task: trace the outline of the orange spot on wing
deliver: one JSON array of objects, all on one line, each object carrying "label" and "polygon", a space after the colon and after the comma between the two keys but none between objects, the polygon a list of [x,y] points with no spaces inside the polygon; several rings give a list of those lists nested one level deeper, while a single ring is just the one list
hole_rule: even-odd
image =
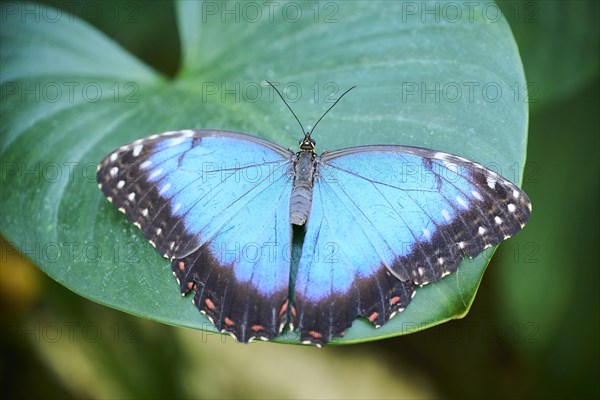
[{"label": "orange spot on wing", "polygon": [[312,337],[316,339],[320,339],[322,336],[319,332],[315,331],[309,331],[308,334]]},{"label": "orange spot on wing", "polygon": [[194,285],[192,281],[191,281],[187,283],[187,287],[190,291],[192,289]]},{"label": "orange spot on wing", "polygon": [[235,324],[234,321],[233,321],[227,317],[225,317],[224,322],[227,326],[231,326]]},{"label": "orange spot on wing", "polygon": [[184,271],[185,267],[185,265],[183,261],[180,261],[178,264],[178,268],[180,271]]},{"label": "orange spot on wing", "polygon": [[390,304],[393,305],[397,304],[400,300],[400,297],[399,296],[395,296],[390,299]]},{"label": "orange spot on wing", "polygon": [[209,310],[215,310],[216,307],[215,306],[213,302],[208,298],[205,301],[205,303]]},{"label": "orange spot on wing", "polygon": [[367,318],[372,322],[374,322],[377,318],[379,315],[379,313],[378,312],[374,312]]},{"label": "orange spot on wing", "polygon": [[287,310],[288,305],[289,301],[290,300],[286,300],[281,307],[279,312],[279,316],[282,316]]},{"label": "orange spot on wing", "polygon": [[251,328],[252,331],[257,332],[265,329],[264,328],[262,325],[253,325]]},{"label": "orange spot on wing", "polygon": [[292,306],[291,309],[291,313],[293,317],[296,317],[296,310],[294,306]]}]

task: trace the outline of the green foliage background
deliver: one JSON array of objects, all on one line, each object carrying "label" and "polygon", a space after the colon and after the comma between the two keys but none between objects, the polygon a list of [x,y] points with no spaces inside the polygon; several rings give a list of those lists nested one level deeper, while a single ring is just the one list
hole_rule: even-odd
[{"label": "green foliage background", "polygon": [[[598,395],[598,272],[597,268],[599,177],[598,68],[598,5],[594,2],[500,2],[516,38],[530,90],[529,146],[523,186],[535,206],[529,227],[501,247],[484,277],[476,300],[467,318],[447,323],[417,334],[365,344],[321,349],[259,344],[240,346],[222,336],[163,325],[124,314],[81,298],[46,277],[2,241],[2,358],[1,371],[3,389],[14,397],[218,397],[353,398],[376,397],[586,397]],[[141,6],[131,3],[138,22],[131,24],[116,23],[107,2],[103,19],[84,13],[85,7],[75,7],[75,12],[157,70],[174,77],[180,57],[174,6],[168,2],[151,2]],[[3,216],[3,232],[10,218],[43,218],[43,204],[37,209]],[[279,127],[288,116],[279,120],[247,122],[245,126]],[[248,49],[277,46],[277,33],[260,45],[248,41]],[[187,109],[199,107],[193,98],[172,96]],[[197,57],[225,57],[207,50],[199,54],[183,54],[183,59]],[[13,59],[2,43],[1,64],[3,68]],[[298,105],[300,115],[314,115],[314,105]],[[82,199],[70,199],[74,211],[86,202]],[[243,122],[244,105],[231,111]],[[312,61],[325,55],[292,54]],[[465,144],[466,155],[476,158],[477,152]],[[417,132],[397,140],[420,140]],[[116,139],[99,154],[123,143]],[[102,71],[103,64],[90,64],[89,70]],[[11,193],[2,181],[2,199]],[[260,106],[264,114],[273,113],[268,104]],[[353,113],[361,99],[347,105]],[[15,105],[3,100],[3,112]],[[81,51],[100,52],[104,49],[86,49],[84,44]],[[148,115],[149,123],[165,130]],[[223,72],[202,71],[215,77]],[[149,296],[156,295],[155,288],[148,287]],[[64,65],[65,75],[74,72]],[[123,68],[131,67],[125,57]]]},{"label": "green foliage background", "polygon": [[[255,3],[217,3],[209,1],[176,3],[183,61],[173,80],[156,73],[78,19],[20,19],[18,12],[8,16],[2,32],[6,57],[3,79],[5,98],[3,112],[3,178],[9,188],[0,199],[7,212],[1,220],[4,236],[20,249],[40,247],[41,251],[27,253],[33,262],[52,278],[84,297],[140,316],[175,325],[213,330],[212,324],[176,291],[167,261],[149,246],[136,228],[115,211],[100,194],[93,178],[93,167],[115,147],[151,133],[182,128],[218,128],[252,133],[285,145],[294,143],[298,131],[289,129],[290,115],[276,95],[259,84],[266,75],[285,83],[284,90],[300,115],[314,112],[315,106],[328,107],[345,86],[358,85],[352,97],[325,119],[315,135],[321,149],[335,149],[363,144],[396,143],[418,145],[459,154],[487,165],[515,181],[520,181],[525,158],[527,119],[526,84],[517,46],[504,19],[488,23],[478,12],[460,23],[428,24],[416,15],[402,15],[406,2],[383,3],[360,1],[348,3],[289,3],[254,23],[247,18],[258,10]],[[491,250],[466,263],[454,275],[421,289],[409,308],[379,329],[360,319],[336,343],[353,343],[412,332],[464,315],[469,309],[487,263],[493,254]],[[67,163],[74,165],[71,180],[66,173],[54,180],[48,170]],[[40,9],[42,17],[51,12],[49,7],[24,4],[23,11]],[[299,342],[297,332],[278,336],[277,341]],[[444,99],[432,97],[432,88],[444,84]],[[275,43],[264,46],[273,33],[281,36]],[[230,18],[225,20],[217,13],[228,8]],[[478,86],[467,94],[463,82]],[[51,257],[47,247],[54,247],[59,256]],[[237,8],[245,18],[231,18]],[[45,179],[25,172],[39,170]],[[33,55],[48,62],[32,63]]]}]

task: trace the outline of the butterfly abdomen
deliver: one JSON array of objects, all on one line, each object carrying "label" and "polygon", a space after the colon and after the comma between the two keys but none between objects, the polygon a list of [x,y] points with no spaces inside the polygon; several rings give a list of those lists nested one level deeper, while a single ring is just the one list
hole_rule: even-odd
[{"label": "butterfly abdomen", "polygon": [[304,225],[309,217],[312,201],[312,190],[314,181],[315,161],[315,154],[311,151],[300,151],[297,156],[294,166],[294,178],[290,201],[290,223],[297,225]]}]

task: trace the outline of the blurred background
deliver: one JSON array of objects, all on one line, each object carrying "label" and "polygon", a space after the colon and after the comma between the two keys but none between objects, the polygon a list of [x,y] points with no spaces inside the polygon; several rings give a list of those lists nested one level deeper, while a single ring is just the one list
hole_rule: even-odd
[{"label": "blurred background", "polygon": [[[1,327],[0,359],[1,391],[8,398],[153,398],[164,397],[219,398],[550,398],[599,398],[600,392],[599,270],[598,266],[600,183],[599,19],[600,9],[597,1],[499,1],[518,43],[530,89],[530,122],[528,156],[523,185],[535,208],[527,229],[500,247],[486,273],[469,315],[413,335],[358,345],[320,348],[258,343],[243,346],[224,336],[169,326],[131,316],[84,299],[48,278],[2,239],[0,293]],[[168,1],[124,2],[136,12],[137,24],[116,23],[111,13],[91,14],[89,8],[68,6],[55,1],[47,3],[73,11],[157,70],[172,78],[178,69],[179,48],[173,4]],[[107,10],[117,2],[94,2]]]}]

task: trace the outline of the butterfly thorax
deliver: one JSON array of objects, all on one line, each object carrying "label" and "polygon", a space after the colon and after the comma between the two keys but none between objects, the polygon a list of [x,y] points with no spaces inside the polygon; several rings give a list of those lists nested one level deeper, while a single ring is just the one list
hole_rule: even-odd
[{"label": "butterfly thorax", "polygon": [[292,224],[299,225],[304,225],[309,217],[312,203],[312,191],[316,166],[314,148],[314,141],[311,140],[308,134],[300,145],[301,150],[296,155],[293,168],[294,179],[293,184],[290,201],[290,220]]}]

